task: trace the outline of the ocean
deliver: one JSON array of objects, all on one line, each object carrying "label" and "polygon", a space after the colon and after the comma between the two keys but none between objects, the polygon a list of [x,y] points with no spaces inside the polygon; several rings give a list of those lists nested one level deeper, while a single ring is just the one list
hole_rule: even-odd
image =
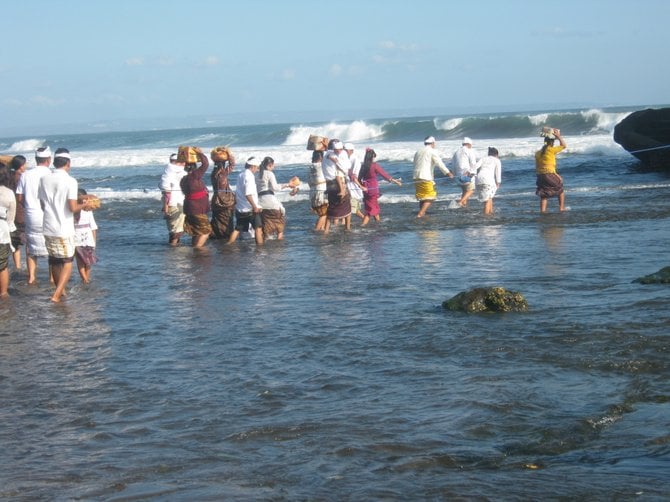
[{"label": "ocean", "polygon": [[[74,270],[65,303],[51,304],[46,262],[39,261],[38,286],[27,286],[25,270],[11,270],[10,298],[0,302],[0,499],[18,500],[663,500],[670,491],[670,343],[670,291],[666,285],[641,285],[632,281],[669,265],[670,171],[650,172],[612,140],[613,125],[635,109],[615,108],[460,116],[403,117],[330,123],[271,124],[0,138],[0,153],[31,155],[37,146],[68,147],[72,153],[72,172],[81,187],[100,197],[97,263],[86,286]],[[200,253],[187,246],[169,248],[157,184],[169,156],[180,145],[196,145],[205,151],[228,144],[240,162],[252,155],[274,157],[279,183],[297,175],[304,181],[299,195],[280,194],[288,215],[285,239],[258,248],[247,238],[228,246],[212,239]],[[313,133],[353,142],[361,159],[366,146],[375,148],[378,162],[404,186],[381,183],[381,222],[362,227],[355,218],[351,233],[337,227],[328,236],[314,232],[307,185],[307,137]],[[503,181],[494,202],[495,215],[485,218],[475,197],[466,209],[453,209],[461,190],[451,179],[437,177],[438,198],[425,219],[416,220],[411,159],[428,134],[437,137],[437,150],[448,160],[466,135],[482,156],[490,145],[500,150]],[[549,214],[539,215],[533,159],[543,124],[560,128],[569,148],[557,158],[565,182],[567,211],[559,214],[555,198],[549,202]],[[472,315],[444,310],[441,302],[472,287],[496,285],[521,292],[530,304],[527,313]]]}]

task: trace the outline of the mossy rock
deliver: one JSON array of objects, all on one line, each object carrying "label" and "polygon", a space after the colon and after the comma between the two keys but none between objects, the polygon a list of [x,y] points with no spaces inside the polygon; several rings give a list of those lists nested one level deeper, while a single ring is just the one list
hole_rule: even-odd
[{"label": "mossy rock", "polygon": [[508,290],[502,287],[485,287],[480,288],[476,288],[460,293],[448,300],[442,303],[443,308],[454,311],[460,311],[468,313],[511,312],[524,312],[528,310],[528,303],[521,293]]},{"label": "mossy rock", "polygon": [[670,283],[670,265],[661,269],[655,273],[635,279],[633,282],[644,284],[665,284]]}]

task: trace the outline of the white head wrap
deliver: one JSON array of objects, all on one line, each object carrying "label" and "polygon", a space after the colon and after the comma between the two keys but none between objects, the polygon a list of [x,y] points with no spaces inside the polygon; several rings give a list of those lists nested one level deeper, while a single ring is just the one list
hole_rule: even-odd
[{"label": "white head wrap", "polygon": [[424,140],[424,144],[426,145],[433,144],[435,143],[435,139],[433,136],[429,136]]},{"label": "white head wrap", "polygon": [[35,153],[35,157],[40,158],[48,158],[52,156],[52,153],[49,147],[50,146],[46,146],[44,150],[40,151],[41,150],[36,150]]},{"label": "white head wrap", "polygon": [[55,154],[55,158],[62,158],[71,159],[71,157],[69,153],[65,152],[63,152]]}]

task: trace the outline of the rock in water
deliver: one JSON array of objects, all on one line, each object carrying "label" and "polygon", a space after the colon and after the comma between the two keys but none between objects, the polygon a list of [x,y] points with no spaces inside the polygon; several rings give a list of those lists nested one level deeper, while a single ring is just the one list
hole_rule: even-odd
[{"label": "rock in water", "polygon": [[442,305],[445,309],[470,313],[499,312],[524,312],[528,310],[528,304],[524,297],[518,292],[506,290],[504,287],[488,287],[484,288],[476,288],[460,293],[448,300],[444,301]]},{"label": "rock in water", "polygon": [[613,137],[616,142],[650,168],[657,169],[670,169],[670,108],[662,108],[660,109],[647,109],[633,112],[615,126]]},{"label": "rock in water", "polygon": [[655,273],[635,279],[633,282],[644,284],[665,284],[670,283],[670,266],[661,269]]}]

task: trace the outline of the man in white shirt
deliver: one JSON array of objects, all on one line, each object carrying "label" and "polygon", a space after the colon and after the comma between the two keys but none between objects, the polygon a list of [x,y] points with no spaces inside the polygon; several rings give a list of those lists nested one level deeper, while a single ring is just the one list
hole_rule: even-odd
[{"label": "man in white shirt", "polygon": [[52,153],[49,146],[38,148],[35,152],[36,167],[26,170],[21,176],[16,188],[17,202],[23,205],[25,218],[26,250],[26,261],[28,276],[28,284],[35,284],[37,271],[37,258],[48,256],[43,233],[43,213],[38,196],[38,189],[41,178],[51,172],[50,168],[52,157]]},{"label": "man in white shirt", "polygon": [[236,205],[235,209],[236,225],[227,242],[229,244],[233,243],[238,237],[240,233],[248,231],[250,225],[253,226],[256,245],[263,245],[263,235],[261,213],[255,176],[259,169],[260,161],[257,157],[252,156],[245,162],[245,168],[238,177],[236,188]]},{"label": "man in white shirt", "polygon": [[83,210],[90,210],[88,203],[78,203],[78,182],[69,175],[71,158],[68,150],[64,148],[58,148],[54,155],[54,171],[41,178],[38,189],[38,196],[44,213],[43,222],[43,230],[46,246],[49,256],[49,263],[56,288],[51,298],[52,302],[60,302],[72,272],[72,264],[75,252],[75,236],[74,213]]},{"label": "man in white shirt", "polygon": [[468,200],[474,192],[475,184],[476,165],[478,160],[476,152],[472,147],[472,141],[469,137],[465,137],[462,142],[462,146],[457,149],[452,158],[452,165],[462,190],[462,195],[458,205],[466,208]]},{"label": "man in white shirt", "polygon": [[159,188],[162,192],[163,212],[166,222],[169,234],[169,244],[172,246],[177,246],[184,231],[184,222],[185,216],[183,212],[184,195],[181,189],[180,184],[181,178],[186,175],[185,166],[184,162],[179,162],[177,153],[170,155],[170,160],[163,173],[159,184]]},{"label": "man in white shirt", "polygon": [[413,177],[415,185],[415,192],[416,198],[419,202],[419,211],[416,218],[421,218],[425,216],[427,210],[437,197],[437,192],[435,188],[434,175],[434,168],[437,167],[446,175],[453,179],[453,175],[446,167],[435,149],[435,138],[431,136],[424,139],[424,147],[415,153],[413,164],[414,168]]}]

